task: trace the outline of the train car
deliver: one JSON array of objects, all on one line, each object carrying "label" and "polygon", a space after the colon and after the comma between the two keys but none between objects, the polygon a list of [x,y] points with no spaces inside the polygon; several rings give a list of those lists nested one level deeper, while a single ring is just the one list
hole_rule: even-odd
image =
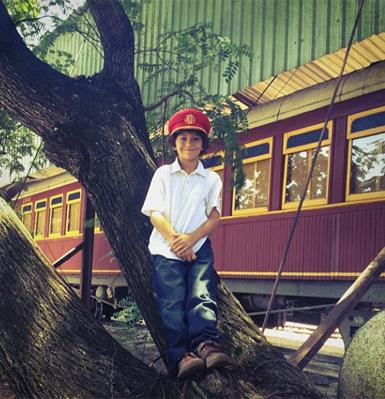
[{"label": "train car", "polygon": [[[30,176],[17,202],[17,210],[22,221],[34,238],[36,242],[52,264],[83,241],[83,231],[85,220],[85,190],[76,179],[63,169],[54,166],[50,166],[35,173]],[[121,299],[127,295],[127,284],[100,225],[99,219],[96,217],[95,221],[93,254],[92,279],[93,294],[97,293],[100,300],[108,297]],[[79,252],[61,265],[57,270],[69,284],[76,288],[79,288],[82,258],[82,252]]]},{"label": "train car", "polygon": [[[274,307],[274,322],[281,323],[288,317],[317,323],[382,248],[385,243],[385,62],[345,76],[322,141],[322,146],[307,193],[300,219],[278,289]],[[239,134],[239,141],[242,146],[245,184],[239,191],[232,186],[232,165],[223,163],[223,148],[219,141],[214,142],[204,160],[205,166],[214,170],[221,176],[223,182],[222,203],[223,212],[219,226],[213,237],[216,265],[219,274],[248,310],[257,314],[265,312],[278,267],[317,143],[336,81],[329,81],[286,97],[263,104],[250,110],[248,117],[250,130]],[[84,190],[69,174],[57,168],[52,167],[35,175],[18,200],[22,220],[34,236],[38,244],[52,262],[80,242],[84,218]],[[96,229],[92,285],[116,290],[123,289],[126,284],[99,224]],[[340,327],[345,340],[377,309],[385,306],[385,280],[383,274]],[[80,272],[80,253],[62,266],[59,271],[71,284],[78,285]]]},{"label": "train car", "polygon": [[[286,316],[317,323],[385,245],[385,63],[380,63],[367,69],[345,76],[340,93],[323,137],[321,148],[279,286],[274,306],[276,323],[282,323]],[[237,293],[246,308],[256,314],[265,313],[294,216],[297,209],[335,85],[333,80],[276,101],[264,104],[250,111],[249,116],[250,130],[239,138],[243,151],[244,186],[238,190],[231,187],[232,174],[231,165],[223,165],[220,155],[213,152],[205,163],[219,172],[224,184],[222,198],[223,214],[214,238],[214,245],[218,273],[233,292]],[[385,304],[385,281],[383,273],[381,278],[372,286],[359,305],[339,327],[346,343],[364,321]],[[308,312],[301,312],[301,308],[307,308]],[[222,150],[219,144],[216,151]]]}]

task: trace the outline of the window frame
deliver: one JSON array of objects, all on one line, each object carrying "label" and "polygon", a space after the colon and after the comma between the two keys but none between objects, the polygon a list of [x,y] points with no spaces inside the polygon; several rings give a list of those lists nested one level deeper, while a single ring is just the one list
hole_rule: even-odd
[{"label": "window frame", "polygon": [[[103,229],[101,225],[99,216],[98,216],[96,212],[95,214],[94,223],[94,233],[99,233],[103,232]],[[96,225],[96,220],[99,220],[99,226]]]},{"label": "window frame", "polygon": [[[30,234],[33,235],[34,229],[33,221],[34,223],[33,216],[33,202],[31,201],[21,205],[21,220],[23,224]],[[27,226],[24,223],[24,216],[31,214],[31,227],[30,225],[31,230],[28,230]],[[28,206],[32,207],[31,208],[29,212],[24,212],[24,208]]]},{"label": "window frame", "polygon": [[[82,235],[81,228],[81,220],[82,206],[81,208],[82,200],[82,191],[81,189],[78,189],[67,192],[66,195],[65,216],[65,235],[68,236],[77,236]],[[80,208],[79,217],[79,229],[75,231],[76,230],[68,230],[69,216],[69,206],[73,205],[79,203],[79,210]],[[80,193],[79,198],[73,200],[69,200],[69,196],[75,193]]]},{"label": "window frame", "polygon": [[[64,208],[63,195],[64,194],[58,194],[60,195],[55,195],[49,198],[49,219],[48,232],[48,236],[49,238],[53,238],[62,236],[63,226],[63,210],[62,208],[61,219],[60,233],[52,233],[51,231],[52,213],[52,209],[60,207]],[[61,198],[61,203],[59,204],[52,205],[52,201],[57,198]]]},{"label": "window frame", "polygon": [[[245,148],[253,147],[267,143],[269,144],[269,151],[268,153],[248,158],[242,160],[242,166],[247,164],[256,162],[261,161],[266,159],[270,159],[270,163],[268,180],[269,184],[268,195],[268,202],[270,201],[271,195],[271,172],[272,166],[273,142],[273,136],[263,139],[261,139],[246,143],[242,146]],[[233,187],[232,192],[232,204],[231,215],[234,216],[247,215],[251,215],[265,213],[269,211],[269,205],[265,207],[260,207],[237,210],[235,209],[236,193],[236,189],[237,188]]]},{"label": "window frame", "polygon": [[[281,203],[281,209],[292,209],[298,207],[299,201],[291,202],[285,202],[288,171],[288,159],[290,154],[317,149],[318,141],[290,148],[286,148],[289,138],[301,134],[323,128],[324,123],[320,123],[284,133],[283,138],[283,148],[282,153],[284,157],[284,164],[282,188]],[[321,141],[321,148],[324,147],[329,146],[329,153],[327,171],[326,191],[325,198],[315,199],[305,199],[303,203],[303,207],[310,207],[324,205],[328,204],[330,180],[330,175],[332,151],[332,141],[334,124],[332,120],[329,120],[326,126],[328,133],[328,138]]]},{"label": "window frame", "polygon": [[[210,170],[215,172],[219,171],[223,171],[223,178],[224,176],[225,163],[224,161],[225,157],[225,153],[224,150],[220,150],[213,153],[205,154],[201,156],[202,161],[209,159],[213,157],[220,156],[222,157],[222,161],[220,165],[215,166],[204,169]],[[225,183],[224,178],[222,182],[221,198],[221,202],[222,208],[223,208],[224,192],[224,187]],[[223,209],[221,210],[221,214],[223,211]]]},{"label": "window frame", "polygon": [[[34,237],[36,239],[43,239],[46,237],[47,225],[47,206],[48,202],[47,198],[42,199],[38,200],[35,202],[35,206],[34,225],[33,224]],[[43,211],[44,209],[45,213],[45,222],[44,231],[42,235],[40,233],[38,236],[37,231],[37,221],[38,213]],[[45,202],[45,207],[43,208],[37,209],[37,204],[44,202]]]},{"label": "window frame", "polygon": [[347,160],[347,168],[345,192],[345,202],[356,202],[368,200],[372,200],[385,199],[385,191],[374,192],[368,193],[350,193],[351,160],[352,154],[352,144],[354,139],[366,137],[371,136],[382,133],[385,133],[385,124],[378,127],[366,129],[353,133],[351,132],[353,123],[354,121],[363,117],[385,111],[385,106],[381,106],[350,115],[348,116],[347,121],[347,129],[346,140],[348,141]]}]

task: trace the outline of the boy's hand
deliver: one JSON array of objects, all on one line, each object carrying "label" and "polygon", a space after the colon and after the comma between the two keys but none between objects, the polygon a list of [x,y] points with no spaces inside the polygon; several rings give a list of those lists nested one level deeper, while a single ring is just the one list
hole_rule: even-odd
[{"label": "boy's hand", "polygon": [[172,235],[171,248],[176,254],[181,253],[183,253],[192,248],[195,243],[195,242],[190,234],[178,233]]},{"label": "boy's hand", "polygon": [[178,257],[179,257],[184,261],[191,262],[198,258],[197,257],[195,253],[192,249],[190,249],[186,251],[181,253],[176,253]]}]

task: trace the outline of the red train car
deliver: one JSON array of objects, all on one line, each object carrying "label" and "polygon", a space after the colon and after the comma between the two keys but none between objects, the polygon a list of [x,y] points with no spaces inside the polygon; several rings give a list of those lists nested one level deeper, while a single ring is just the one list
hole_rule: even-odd
[{"label": "red train car", "polygon": [[[385,63],[344,77],[342,88],[323,137],[322,146],[309,187],[301,216],[274,303],[275,309],[290,308],[295,317],[317,321],[332,302],[336,301],[385,244]],[[220,142],[214,142],[204,164],[220,174],[224,184],[222,199],[223,212],[219,227],[213,237],[218,273],[239,297],[247,308],[255,312],[265,311],[282,254],[317,143],[335,82],[331,81],[302,91],[287,97],[258,106],[249,112],[250,131],[238,135],[243,148],[244,187],[239,190],[233,189],[231,165],[223,164],[221,154],[222,148]],[[36,175],[20,198],[21,217],[48,258],[53,261],[80,242],[84,212],[84,191],[72,177],[60,169],[51,168]],[[101,229],[96,227],[92,284],[117,289],[125,286],[125,282]],[[340,327],[345,339],[377,308],[385,305],[385,285],[383,276],[363,298],[361,304]],[[61,266],[60,272],[73,284],[79,284],[80,254]],[[304,313],[294,311],[307,305],[317,310]],[[288,312],[279,313],[281,321]]]},{"label": "red train car", "polygon": [[[334,107],[320,151],[276,297],[275,308],[297,309],[307,306],[313,307],[313,312],[295,316],[316,322],[326,313],[328,305],[337,301],[353,281],[385,245],[385,101],[384,78],[385,64],[381,63],[374,67],[346,76],[338,103]],[[264,104],[249,113],[250,131],[239,136],[243,146],[243,166],[246,180],[242,190],[230,189],[232,176],[231,165],[223,165],[219,156],[214,153],[206,161],[207,166],[214,166],[223,179],[224,187],[222,196],[223,214],[214,239],[214,245],[218,272],[232,290],[240,295],[245,307],[257,313],[265,311],[296,210],[301,196],[335,83],[329,82],[274,102]],[[384,275],[373,285],[354,312],[339,326],[345,340],[378,308],[385,307],[385,284]],[[282,320],[287,313],[277,313]],[[319,310],[324,305],[324,311]]]},{"label": "red train car", "polygon": [[[75,178],[62,169],[53,166],[42,170],[32,175],[22,193],[19,197],[17,209],[23,222],[49,260],[54,262],[83,241],[83,230],[85,218],[85,190]],[[126,287],[127,284],[100,225],[98,218],[96,218],[93,257],[93,269],[92,284],[94,288],[98,286],[115,290],[119,287]],[[79,287],[82,252],[79,252],[58,268],[58,272],[73,286]]]}]

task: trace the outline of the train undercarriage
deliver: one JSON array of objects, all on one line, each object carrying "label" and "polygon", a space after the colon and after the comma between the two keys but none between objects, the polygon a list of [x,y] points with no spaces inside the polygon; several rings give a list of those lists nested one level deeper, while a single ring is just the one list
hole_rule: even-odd
[{"label": "train undercarriage", "polygon": [[[268,325],[270,327],[283,327],[286,321],[293,321],[308,324],[319,325],[327,315],[329,311],[350,286],[352,282],[340,281],[309,281],[287,280],[280,282],[273,306]],[[262,325],[272,290],[274,281],[259,280],[231,279],[227,278],[223,280],[228,287],[237,297],[258,326]],[[385,307],[385,282],[380,281],[373,284],[355,308],[346,315],[340,322],[338,327],[346,348],[354,334],[366,321]]]}]

